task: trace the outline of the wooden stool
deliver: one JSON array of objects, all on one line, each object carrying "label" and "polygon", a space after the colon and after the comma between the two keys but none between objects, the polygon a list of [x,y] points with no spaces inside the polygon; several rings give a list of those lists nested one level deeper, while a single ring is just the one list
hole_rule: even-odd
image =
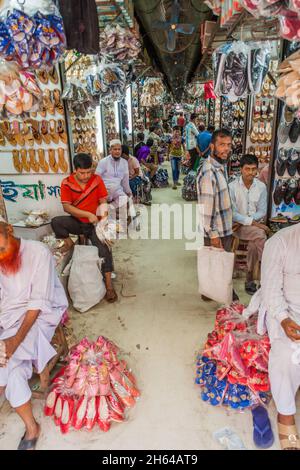
[{"label": "wooden stool", "polygon": [[[235,272],[239,272],[241,271],[238,267],[238,262],[241,262],[246,264],[247,266],[248,246],[248,241],[246,240],[241,239],[234,234],[233,236],[232,247],[232,252],[234,253],[235,257],[235,261],[234,266]],[[260,281],[260,264],[261,263],[257,262],[254,270],[253,275],[254,280]]]},{"label": "wooden stool", "polygon": [[39,379],[40,383],[39,387],[39,391],[32,391],[32,395],[34,398],[43,399],[48,389],[50,381],[50,374],[53,369],[59,361],[61,357],[65,357],[69,351],[68,346],[63,329],[61,323],[56,329],[55,333],[51,342],[52,346],[57,345],[58,346],[56,355],[51,359],[43,371],[39,375]]}]

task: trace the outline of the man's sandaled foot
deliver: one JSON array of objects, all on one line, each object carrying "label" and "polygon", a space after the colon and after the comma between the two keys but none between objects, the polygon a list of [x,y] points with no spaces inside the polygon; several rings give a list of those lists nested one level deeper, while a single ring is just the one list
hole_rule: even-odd
[{"label": "man's sandaled foot", "polygon": [[18,448],[18,450],[36,450],[36,447],[38,440],[39,439],[41,430],[40,425],[38,425],[38,432],[37,436],[31,439],[25,439],[26,433],[25,433],[20,442]]},{"label": "man's sandaled foot", "polygon": [[300,441],[296,425],[285,425],[278,422],[277,424],[278,428],[278,432],[281,448],[283,450],[300,450]]},{"label": "man's sandaled foot", "polygon": [[66,254],[69,250],[73,248],[74,244],[75,243],[71,240],[69,241],[65,241],[63,245],[62,244],[62,248],[61,246],[58,251],[63,254]]},{"label": "man's sandaled foot", "polygon": [[105,299],[110,303],[112,303],[118,300],[118,296],[115,290],[113,289],[108,289],[106,293]]}]

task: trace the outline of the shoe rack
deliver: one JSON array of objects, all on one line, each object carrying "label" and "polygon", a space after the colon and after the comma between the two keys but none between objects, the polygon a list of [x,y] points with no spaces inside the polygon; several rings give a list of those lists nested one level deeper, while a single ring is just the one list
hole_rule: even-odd
[{"label": "shoe rack", "polygon": [[[277,131],[274,145],[273,158],[270,163],[269,202],[268,219],[270,227],[275,231],[293,224],[300,222],[300,122],[296,115],[296,113],[283,102],[278,100],[277,123],[275,120],[273,124]],[[289,51],[289,47],[287,43],[283,43],[283,59],[289,56],[291,52],[295,50]]]},{"label": "shoe rack", "polygon": [[104,128],[105,136],[105,140],[107,152],[107,156],[109,153],[109,144],[111,140],[116,139],[121,139],[121,123],[120,118],[119,103],[116,108],[115,103],[111,103],[102,103],[103,117]]},{"label": "shoe rack", "polygon": [[[74,100],[66,100],[67,113],[69,128],[69,133],[71,137],[72,144],[71,146],[73,155],[80,152],[91,154],[95,165],[104,155],[98,142],[98,136],[103,134],[103,128],[98,128],[100,120],[97,120],[97,112],[100,113],[100,104],[98,103],[77,100],[74,97]],[[78,81],[85,87],[86,79],[84,73],[88,69],[96,62],[93,56],[85,55],[77,57],[71,51],[67,56],[62,67],[65,81],[70,82]]]},{"label": "shoe rack", "polygon": [[1,175],[31,175],[68,174],[70,169],[70,160],[64,107],[61,97],[61,84],[57,66],[48,71],[44,70],[36,73],[36,81],[42,91],[42,99],[39,106],[38,111],[25,113],[15,116],[11,113],[5,118],[0,120],[1,171]]},{"label": "shoe rack", "polygon": [[[252,154],[256,155],[259,161],[259,170],[270,163],[273,135],[275,131],[274,123],[275,111],[275,95],[276,87],[268,74],[262,86],[261,92],[253,97],[249,97],[249,112],[250,116],[249,123],[249,127],[247,133],[246,148],[246,152]],[[273,76],[276,71],[278,66],[278,60],[271,60],[269,71]]]},{"label": "shoe rack", "polygon": [[233,141],[232,154],[230,159],[229,172],[230,175],[234,175],[240,171],[240,159],[243,153],[244,144],[245,136],[246,114],[247,110],[247,99],[241,99],[233,103],[223,96],[221,99],[221,118],[220,127],[228,128],[231,132]]}]

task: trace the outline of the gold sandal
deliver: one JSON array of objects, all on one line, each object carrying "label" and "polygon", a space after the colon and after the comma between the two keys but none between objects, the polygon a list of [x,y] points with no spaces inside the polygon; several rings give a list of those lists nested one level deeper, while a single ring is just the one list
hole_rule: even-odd
[{"label": "gold sandal", "polygon": [[65,158],[64,153],[65,155],[65,151],[63,148],[59,148],[58,151],[58,164],[60,169],[63,173],[67,173],[68,169],[68,164]]},{"label": "gold sandal", "polygon": [[13,150],[13,161],[14,167],[18,173],[22,173],[23,169],[23,168],[22,161],[21,163],[19,156],[20,158],[19,151],[17,150]]},{"label": "gold sandal", "polygon": [[48,152],[48,159],[50,167],[51,170],[55,173],[57,173],[59,168],[55,156],[55,150],[51,149],[49,149]]},{"label": "gold sandal", "polygon": [[297,425],[289,425],[291,426],[280,424],[282,423],[277,423],[278,429],[279,438],[282,451],[283,450],[300,450],[300,442],[298,432],[296,426]]},{"label": "gold sandal", "polygon": [[25,145],[25,141],[24,136],[21,132],[20,129],[20,124],[18,121],[14,120],[11,125],[12,127],[12,134],[14,137],[18,145],[22,147]]},{"label": "gold sandal", "polygon": [[3,132],[4,135],[8,141],[10,145],[15,146],[13,147],[17,146],[17,142],[14,135],[13,135],[11,130],[10,123],[7,121],[3,121],[3,123],[1,123],[1,128]]},{"label": "gold sandal", "polygon": [[49,171],[49,165],[46,160],[45,157],[45,153],[44,149],[38,149],[38,159],[40,168],[44,173],[48,173]]},{"label": "gold sandal", "polygon": [[58,84],[59,79],[58,76],[57,70],[55,66],[53,66],[53,68],[49,71],[48,72],[49,77],[50,81],[54,84]]},{"label": "gold sandal", "polygon": [[23,149],[21,151],[21,158],[23,169],[24,170],[27,172],[30,172],[31,166],[27,159],[27,150]]},{"label": "gold sandal", "polygon": [[29,160],[31,168],[36,173],[40,171],[40,166],[35,157],[35,151],[34,149],[30,149],[29,152]]},{"label": "gold sandal", "polygon": [[58,144],[59,142],[59,134],[57,133],[56,126],[56,121],[53,119],[52,118],[49,122],[49,133],[52,140],[55,144]]},{"label": "gold sandal", "polygon": [[61,100],[61,96],[60,91],[59,89],[54,89],[53,94],[54,104],[55,108],[60,115],[64,115],[64,108],[63,104]]},{"label": "gold sandal", "polygon": [[43,103],[44,107],[49,114],[54,115],[55,115],[55,105],[52,101],[51,96],[51,92],[49,89],[45,89],[43,95]]},{"label": "gold sandal", "polygon": [[44,141],[47,145],[49,145],[51,141],[51,138],[48,132],[48,121],[44,120],[43,119],[41,127],[41,131],[42,137]]},{"label": "gold sandal", "polygon": [[30,123],[32,131],[32,132],[34,139],[38,145],[41,145],[43,140],[41,134],[39,130],[39,122],[32,119],[30,119],[26,122]]},{"label": "gold sandal", "polygon": [[23,127],[22,134],[24,138],[26,143],[31,147],[35,146],[34,145],[34,138],[30,127],[25,123],[23,123]]},{"label": "gold sandal", "polygon": [[59,137],[63,143],[67,144],[68,140],[67,135],[65,129],[65,125],[64,121],[60,119],[57,123],[57,132],[59,136]]}]

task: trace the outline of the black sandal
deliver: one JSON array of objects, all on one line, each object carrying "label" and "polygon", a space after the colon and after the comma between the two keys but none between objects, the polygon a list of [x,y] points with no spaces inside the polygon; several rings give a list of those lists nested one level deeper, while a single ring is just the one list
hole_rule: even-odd
[{"label": "black sandal", "polygon": [[40,432],[39,432],[38,436],[35,438],[28,440],[25,439],[25,437],[26,433],[25,433],[20,442],[17,450],[25,451],[30,450],[35,450],[39,438]]}]

